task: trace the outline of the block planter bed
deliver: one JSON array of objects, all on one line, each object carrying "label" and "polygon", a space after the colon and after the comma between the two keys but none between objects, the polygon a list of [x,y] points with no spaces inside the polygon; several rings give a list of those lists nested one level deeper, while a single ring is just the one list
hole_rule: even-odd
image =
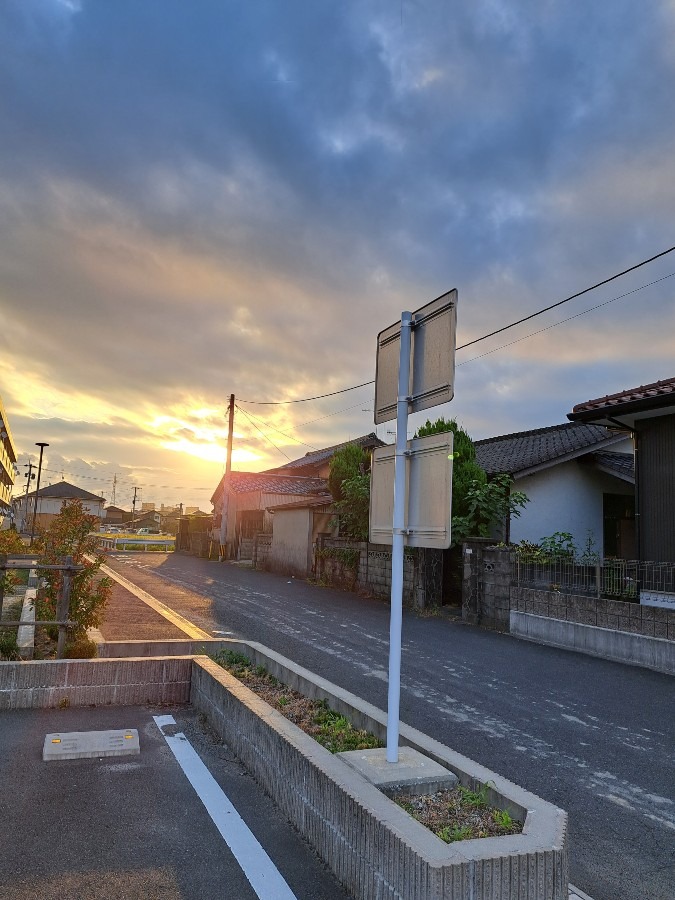
[{"label": "block planter bed", "polygon": [[[412,747],[456,774],[463,786],[478,790],[487,785],[487,801],[524,823],[522,834],[444,843],[339,758],[328,751],[209,658],[200,656],[193,658],[191,704],[199,709],[347,888],[358,898],[437,900],[568,900],[568,859],[565,812],[404,724],[400,728],[401,745]],[[386,736],[386,715],[379,709],[254,642],[226,641],[221,646],[244,654],[284,684],[313,699],[325,700],[357,728],[364,728],[383,740]]]}]

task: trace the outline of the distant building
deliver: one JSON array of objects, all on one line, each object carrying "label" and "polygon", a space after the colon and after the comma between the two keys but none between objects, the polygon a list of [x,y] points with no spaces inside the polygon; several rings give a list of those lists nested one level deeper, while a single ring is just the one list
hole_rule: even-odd
[{"label": "distant building", "polygon": [[110,505],[104,509],[104,517],[106,524],[111,525],[120,524],[131,518],[131,511],[128,511],[114,505]]},{"label": "distant building", "polygon": [[199,513],[201,513],[201,511],[198,506],[186,506],[184,513],[186,515],[191,515]]},{"label": "distant building", "polygon": [[46,528],[61,512],[64,502],[70,500],[81,500],[86,513],[103,519],[105,498],[91,493],[64,480],[55,484],[41,487],[37,495],[37,507],[35,507],[36,492],[32,491],[25,495],[14,498],[12,502],[17,528],[27,531],[31,528],[34,508],[36,511],[36,528]]},{"label": "distant building", "polygon": [[141,512],[150,512],[155,510],[155,502],[143,502],[141,505]]},{"label": "distant building", "polygon": [[16,451],[6,412],[0,397],[0,520],[4,514],[11,512],[12,505],[12,493],[14,485],[16,472]]}]

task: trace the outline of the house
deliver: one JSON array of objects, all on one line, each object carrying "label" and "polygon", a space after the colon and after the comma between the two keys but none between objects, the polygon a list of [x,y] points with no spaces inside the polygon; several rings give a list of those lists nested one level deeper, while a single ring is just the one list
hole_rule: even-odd
[{"label": "house", "polygon": [[[326,479],[263,472],[259,473],[231,472],[228,495],[226,543],[230,546],[230,555],[242,559],[252,558],[253,540],[257,532],[272,532],[272,520],[268,508],[287,502],[302,500],[308,496],[326,490]],[[219,543],[224,494],[225,476],[223,476],[211,499],[214,506],[213,541]]]},{"label": "house", "polygon": [[16,465],[17,455],[6,411],[0,397],[0,522],[5,514],[10,512],[12,505],[12,494],[17,470]]},{"label": "house", "polygon": [[126,521],[131,518],[131,512],[110,504],[104,510],[104,520],[106,525],[118,525]]},{"label": "house", "polygon": [[41,487],[37,495],[37,506],[35,506],[37,492],[33,491],[13,499],[13,504],[15,519],[18,528],[22,530],[30,529],[34,509],[37,513],[35,521],[37,528],[46,528],[60,513],[64,502],[72,500],[81,500],[84,511],[88,514],[102,518],[104,514],[103,510],[105,499],[67,482],[63,480],[52,485]]},{"label": "house", "polygon": [[374,432],[324,449],[309,452],[302,457],[277,468],[265,470],[269,473],[296,475],[302,475],[312,477],[328,478],[331,460],[336,451],[349,445],[354,444],[365,450],[370,451],[385,444]]},{"label": "house", "polygon": [[333,498],[329,492],[323,491],[315,496],[309,497],[303,500],[282,504],[268,508],[273,517],[273,528],[271,544],[266,567],[273,571],[305,577],[312,571],[314,560],[314,550],[318,535],[332,532],[331,522],[333,518]]},{"label": "house", "polygon": [[675,563],[675,377],[619,392],[576,405],[568,417],[574,424],[615,429],[632,439],[635,455],[636,539],[637,559]]},{"label": "house", "polygon": [[563,424],[475,441],[478,464],[490,475],[506,473],[513,477],[513,489],[523,491],[530,500],[519,515],[506,524],[505,540],[516,543],[522,540],[537,542],[555,532],[569,532],[580,551],[585,548],[590,538],[596,551],[606,556],[633,558],[635,553],[634,479],[631,441],[628,435],[598,424],[571,422]]},{"label": "house", "polygon": [[[254,536],[260,532],[272,533],[272,514],[269,510],[285,504],[304,501],[326,491],[331,459],[336,451],[350,444],[356,444],[367,450],[384,444],[373,432],[361,437],[309,453],[282,466],[259,473],[232,472],[229,493],[226,542],[230,548],[230,554],[242,559],[251,559]],[[223,505],[225,476],[223,476],[211,499],[214,506],[214,521],[212,536],[214,543],[219,544]]]}]

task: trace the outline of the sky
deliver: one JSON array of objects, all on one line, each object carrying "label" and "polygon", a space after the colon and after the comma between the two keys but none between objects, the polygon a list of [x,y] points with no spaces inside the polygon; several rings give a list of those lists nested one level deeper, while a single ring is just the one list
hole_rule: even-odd
[{"label": "sky", "polygon": [[[374,379],[377,332],[452,288],[458,289],[458,346],[511,323],[675,245],[675,0],[590,4],[572,0],[282,0],[1,0],[0,5],[0,390],[20,458],[17,494],[25,489],[24,463],[37,460],[37,441],[46,441],[42,484],[65,479],[129,509],[132,501],[199,505],[205,511],[224,468],[229,394],[236,396],[233,469],[255,472],[372,431],[392,443],[395,423],[373,426],[373,385],[318,401],[281,403],[342,390]],[[475,439],[560,424],[576,403],[673,376],[675,252],[574,301],[457,353],[453,403],[411,417],[410,431],[427,418],[456,417]]]}]

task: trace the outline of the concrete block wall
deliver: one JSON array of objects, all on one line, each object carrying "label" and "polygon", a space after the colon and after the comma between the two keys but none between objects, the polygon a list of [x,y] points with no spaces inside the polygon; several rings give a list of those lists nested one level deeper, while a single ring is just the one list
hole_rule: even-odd
[{"label": "concrete block wall", "polygon": [[0,709],[15,709],[57,707],[63,703],[69,706],[158,704],[178,704],[189,702],[191,667],[191,657],[173,658],[66,660],[19,662],[0,662]]},{"label": "concrete block wall", "polygon": [[613,630],[675,641],[675,610],[654,607],[623,601],[581,596],[514,586],[510,590],[511,607],[514,611]]},{"label": "concrete block wall", "polygon": [[270,553],[272,540],[272,534],[259,533],[255,536],[252,553],[253,568],[263,570],[267,568],[267,564]]},{"label": "concrete block wall", "polygon": [[[521,815],[527,810],[523,835],[444,844],[338,758],[328,752],[209,659],[200,656],[194,660],[191,704],[200,710],[348,889],[362,900],[401,900],[495,900],[566,900],[568,889],[566,814],[403,725],[400,736],[412,746],[422,743],[427,754],[462,772],[465,784],[472,765],[471,783],[493,783],[493,795],[506,787]],[[286,669],[284,680],[311,683],[319,694],[327,690],[345,704],[354,697],[260,646],[250,644],[247,649],[279,675]],[[368,720],[370,707],[362,702],[361,716]]]}]

